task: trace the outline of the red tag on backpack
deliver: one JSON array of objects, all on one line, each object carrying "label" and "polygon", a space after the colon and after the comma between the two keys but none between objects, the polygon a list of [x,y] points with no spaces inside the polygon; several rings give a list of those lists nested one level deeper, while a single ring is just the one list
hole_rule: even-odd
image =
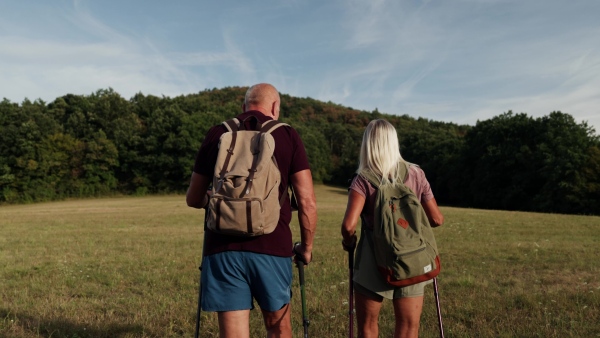
[{"label": "red tag on backpack", "polygon": [[398,218],[397,224],[401,226],[402,228],[407,229],[409,227],[409,223],[405,220],[400,218],[399,220]]}]

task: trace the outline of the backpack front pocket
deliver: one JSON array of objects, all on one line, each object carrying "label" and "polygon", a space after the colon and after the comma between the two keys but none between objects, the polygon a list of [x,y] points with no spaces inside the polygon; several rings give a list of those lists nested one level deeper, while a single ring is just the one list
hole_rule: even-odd
[{"label": "backpack front pocket", "polygon": [[225,198],[218,196],[213,196],[210,202],[210,206],[214,213],[208,223],[208,228],[219,233],[242,236],[256,236],[265,234],[265,211],[263,210],[262,201],[257,198],[243,198],[237,199]]}]

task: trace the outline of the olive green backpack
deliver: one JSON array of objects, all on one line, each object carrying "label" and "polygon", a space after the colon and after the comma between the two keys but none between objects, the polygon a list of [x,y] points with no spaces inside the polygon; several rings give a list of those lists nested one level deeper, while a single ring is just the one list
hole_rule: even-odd
[{"label": "olive green backpack", "polygon": [[425,212],[418,198],[411,189],[402,183],[409,169],[409,164],[404,161],[402,179],[394,184],[382,186],[378,176],[369,171],[359,173],[377,189],[375,205],[375,221],[373,230],[366,229],[363,225],[363,231],[372,231],[372,241],[371,246],[373,250],[378,269],[388,284],[398,287],[407,286],[435,278],[441,270],[438,250],[432,229]]}]

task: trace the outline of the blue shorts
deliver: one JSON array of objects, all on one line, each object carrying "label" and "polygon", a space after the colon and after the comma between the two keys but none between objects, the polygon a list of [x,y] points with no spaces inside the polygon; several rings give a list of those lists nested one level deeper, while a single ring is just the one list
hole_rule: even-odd
[{"label": "blue shorts", "polygon": [[291,296],[292,268],[292,258],[267,255],[250,252],[234,251],[227,251],[203,257],[201,280],[202,294],[202,311],[229,311],[253,309],[253,299],[255,299],[262,310],[272,312],[280,309],[290,302]]}]

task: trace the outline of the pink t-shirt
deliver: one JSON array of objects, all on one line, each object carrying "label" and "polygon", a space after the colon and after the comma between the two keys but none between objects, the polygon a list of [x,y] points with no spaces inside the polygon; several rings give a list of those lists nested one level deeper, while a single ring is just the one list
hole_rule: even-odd
[{"label": "pink t-shirt", "polygon": [[[349,188],[350,189],[355,191],[366,198],[365,204],[361,213],[361,217],[368,228],[373,228],[374,222],[374,212],[377,189],[370,184],[368,180],[359,175],[357,175],[353,180]],[[408,174],[404,182],[404,184],[412,190],[420,201],[422,203],[426,202],[434,198],[434,196],[429,183],[426,178],[423,170],[419,167],[415,165],[410,165]]]}]

